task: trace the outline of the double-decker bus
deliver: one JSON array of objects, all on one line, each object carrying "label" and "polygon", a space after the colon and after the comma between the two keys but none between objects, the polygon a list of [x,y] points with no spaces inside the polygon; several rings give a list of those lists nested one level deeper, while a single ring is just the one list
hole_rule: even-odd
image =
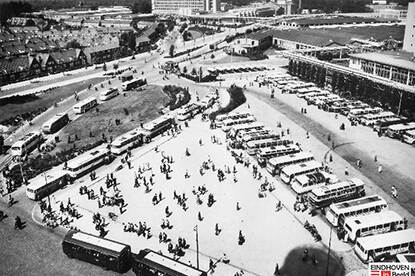
[{"label": "double-decker bus", "polygon": [[73,106],[73,111],[74,109],[75,114],[81,114],[86,112],[97,105],[98,103],[96,98],[94,97],[90,97],[80,102]]},{"label": "double-decker bus", "polygon": [[271,175],[276,176],[274,175],[279,175],[282,168],[286,166],[295,164],[302,163],[309,161],[314,160],[314,156],[309,152],[297,152],[299,153],[290,154],[278,157],[272,158],[267,161],[267,170]]},{"label": "double-decker bus", "polygon": [[132,269],[134,273],[138,276],[177,276],[207,276],[207,272],[201,270],[171,258],[149,249],[144,249],[137,254],[133,254],[132,263]]},{"label": "double-decker bus", "polygon": [[309,192],[313,189],[338,182],[338,177],[333,174],[328,173],[324,171],[317,171],[305,174],[297,176],[291,181],[291,187],[296,194],[301,195]]},{"label": "double-decker bus", "polygon": [[144,141],[143,136],[144,138],[144,133],[142,129],[140,128],[136,128],[122,135],[115,138],[111,144],[111,152],[115,154],[120,155],[127,151],[127,150],[135,148],[143,144]]},{"label": "double-decker bus", "polygon": [[385,210],[379,213],[374,213],[362,216],[352,217],[346,218],[343,228],[347,231],[347,240],[355,242],[357,238],[362,237],[396,231],[407,229],[408,221],[395,212],[389,210]]},{"label": "double-decker bus", "polygon": [[330,204],[361,197],[365,195],[365,190],[363,181],[357,178],[351,178],[351,179],[344,181],[325,186],[312,189],[310,194],[308,198],[310,203],[316,208],[322,208],[330,205]]},{"label": "double-decker bus", "polygon": [[70,258],[74,258],[117,272],[124,273],[131,269],[131,250],[130,246],[119,242],[100,237],[87,233],[79,231],[70,230],[65,236],[62,242],[62,248],[64,253]]},{"label": "double-decker bus", "polygon": [[109,151],[106,146],[99,146],[88,151],[66,162],[66,169],[70,177],[74,179],[78,178],[84,175],[105,163],[108,163],[111,159],[109,155]]},{"label": "double-decker bus", "polygon": [[256,121],[256,118],[252,116],[249,116],[249,117],[238,119],[228,119],[223,121],[222,124],[222,130],[226,132],[228,132],[231,128],[232,126],[244,124],[252,123]]},{"label": "double-decker bus", "polygon": [[403,141],[406,143],[413,145],[415,144],[415,130],[411,130],[409,131],[405,131],[402,136]]},{"label": "double-decker bus", "polygon": [[59,113],[55,115],[49,120],[42,125],[42,132],[46,134],[53,133],[57,132],[59,130],[67,124],[68,124],[69,120],[68,114],[66,113]]},{"label": "double-decker bus", "polygon": [[301,150],[298,146],[291,144],[287,145],[274,146],[265,148],[260,148],[257,153],[257,158],[260,159],[267,159],[280,156],[296,153],[300,152]]},{"label": "double-decker bus", "polygon": [[145,124],[144,124],[143,128],[145,132],[146,137],[152,138],[160,134],[170,128],[174,123],[174,119],[172,116],[168,115],[164,115],[162,116],[157,118],[152,121]]},{"label": "double-decker bus", "polygon": [[230,130],[230,135],[233,137],[237,136],[240,132],[242,132],[252,130],[258,130],[256,131],[262,130],[265,126],[263,123],[259,122],[252,122],[254,123],[250,123],[237,125],[232,126]]},{"label": "double-decker bus", "polygon": [[40,174],[33,178],[28,181],[29,183],[26,188],[26,194],[29,199],[35,200],[39,200],[51,194],[57,190],[65,186],[68,182],[69,177],[67,171],[62,170],[62,168],[56,167],[48,171]]},{"label": "double-decker bus", "polygon": [[317,171],[323,168],[321,163],[314,160],[313,160],[302,163],[294,164],[286,166],[281,169],[280,177],[283,182],[287,184],[288,184],[297,176]]},{"label": "double-decker bus", "polygon": [[119,92],[117,88],[111,88],[107,90],[100,93],[99,99],[102,101],[105,101],[115,97],[119,95]]},{"label": "double-decker bus", "polygon": [[415,247],[415,229],[404,229],[406,230],[397,231],[357,238],[354,248],[356,255],[365,263],[375,262],[380,260],[385,257],[391,257],[403,253],[414,253]]},{"label": "double-decker bus", "polygon": [[341,226],[344,224],[345,218],[353,216],[363,215],[373,213],[378,213],[387,208],[388,206],[387,202],[383,198],[378,195],[373,195],[355,199],[331,204],[328,209],[326,213],[326,217],[329,222],[334,226]]},{"label": "double-decker bus", "polygon": [[121,87],[123,91],[126,91],[134,89],[141,86],[145,85],[145,80],[143,79],[134,79],[127,81],[123,83],[122,83]]},{"label": "double-decker bus", "polygon": [[197,114],[200,112],[200,106],[196,104],[192,103],[190,104],[188,104],[180,108],[177,113],[177,119],[180,121],[184,121],[190,118],[192,118]]},{"label": "double-decker bus", "polygon": [[25,135],[17,141],[11,146],[11,155],[14,156],[23,156],[33,151],[38,145],[42,143],[43,138],[40,132],[36,131],[34,131]]},{"label": "double-decker bus", "polygon": [[265,139],[262,139],[258,140],[250,141],[246,143],[246,149],[248,154],[251,155],[255,155],[258,151],[259,149],[264,148],[283,145],[288,145],[293,143],[292,140],[285,140],[273,138],[269,138]]},{"label": "double-decker bus", "polygon": [[215,120],[216,124],[219,126],[221,126],[223,121],[230,119],[231,119],[235,120],[245,118],[250,117],[253,115],[249,112],[234,112],[236,113],[226,114],[222,114],[217,116]]},{"label": "double-decker bus", "polygon": [[415,122],[407,122],[409,123],[404,123],[391,125],[387,127],[386,132],[387,135],[392,138],[402,138],[403,134],[407,131],[415,130]]},{"label": "double-decker bus", "polygon": [[372,126],[376,124],[376,122],[380,121],[380,120],[392,118],[397,118],[397,116],[392,112],[388,111],[384,111],[376,114],[368,114],[361,116],[359,120],[363,125],[368,126]]}]

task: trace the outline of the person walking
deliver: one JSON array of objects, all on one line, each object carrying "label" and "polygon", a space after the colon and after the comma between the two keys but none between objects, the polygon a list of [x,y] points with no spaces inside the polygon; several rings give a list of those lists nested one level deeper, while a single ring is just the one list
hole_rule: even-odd
[{"label": "person walking", "polygon": [[273,276],[274,274],[274,276],[281,275],[280,272],[279,268],[279,264],[277,263],[276,264],[274,272]]}]

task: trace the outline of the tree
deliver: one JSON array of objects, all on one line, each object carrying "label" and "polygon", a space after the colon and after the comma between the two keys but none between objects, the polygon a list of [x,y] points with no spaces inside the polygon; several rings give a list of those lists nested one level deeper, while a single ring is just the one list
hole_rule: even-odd
[{"label": "tree", "polygon": [[285,9],[282,7],[281,7],[276,11],[276,15],[281,15],[285,14]]},{"label": "tree", "polygon": [[137,0],[133,5],[131,9],[132,9],[132,13],[151,13],[152,11],[151,0]]},{"label": "tree", "polygon": [[103,67],[103,71],[107,71],[107,66],[104,62]]},{"label": "tree", "polygon": [[0,154],[3,152],[4,140],[3,134],[2,136],[0,133]]},{"label": "tree", "polygon": [[174,57],[174,49],[175,49],[174,45],[171,45],[169,49],[169,53],[170,57]]},{"label": "tree", "polygon": [[197,75],[196,69],[194,68],[192,68],[191,75],[195,75],[193,76]]},{"label": "tree", "polygon": [[186,66],[184,66],[182,70],[185,75],[187,72],[188,71]]}]

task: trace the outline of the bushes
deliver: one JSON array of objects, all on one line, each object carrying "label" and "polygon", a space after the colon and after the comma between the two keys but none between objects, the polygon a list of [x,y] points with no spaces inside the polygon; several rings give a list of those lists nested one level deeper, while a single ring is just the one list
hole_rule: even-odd
[{"label": "bushes", "polygon": [[180,87],[172,85],[168,85],[164,87],[163,88],[163,92],[167,94],[169,96],[170,100],[167,104],[166,106],[169,106],[170,110],[174,110],[181,107],[189,102],[191,97],[187,89]]},{"label": "bushes", "polygon": [[243,92],[242,88],[235,85],[233,85],[227,90],[230,95],[230,100],[227,106],[224,107],[216,111],[212,112],[209,116],[210,120],[215,120],[216,116],[222,114],[228,113],[235,109],[246,102],[246,98]]}]

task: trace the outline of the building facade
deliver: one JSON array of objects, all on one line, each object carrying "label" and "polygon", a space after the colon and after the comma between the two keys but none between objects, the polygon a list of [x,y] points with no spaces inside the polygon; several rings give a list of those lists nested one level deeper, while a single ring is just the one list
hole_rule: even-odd
[{"label": "building facade", "polygon": [[181,14],[190,14],[198,12],[202,12],[207,10],[206,3],[211,1],[203,0],[152,0],[152,12],[156,14],[176,13]]},{"label": "building facade", "polygon": [[415,2],[410,2],[412,3],[408,3],[408,9],[406,23],[404,38],[403,49],[405,51],[407,51],[415,54]]}]

